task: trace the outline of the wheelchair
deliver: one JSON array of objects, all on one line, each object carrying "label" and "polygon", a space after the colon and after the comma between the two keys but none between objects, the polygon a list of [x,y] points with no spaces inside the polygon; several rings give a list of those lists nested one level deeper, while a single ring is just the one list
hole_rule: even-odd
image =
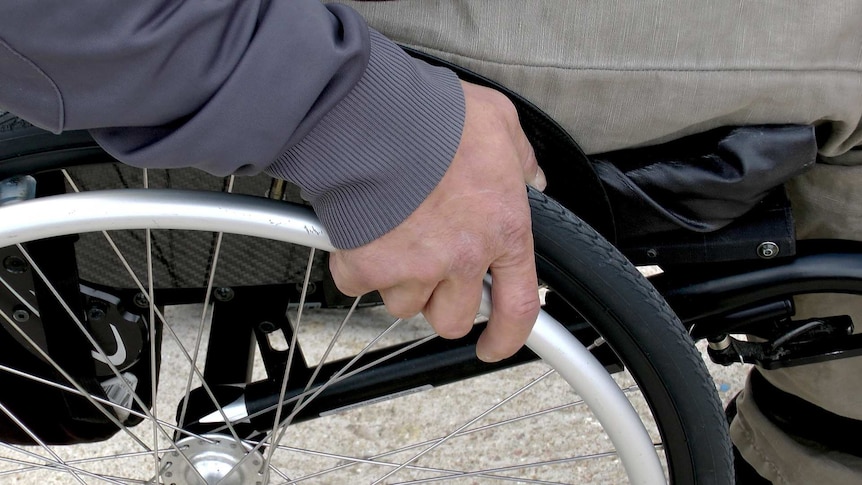
[{"label": "wheelchair", "polygon": [[[860,292],[862,268],[859,245],[848,241],[796,242],[788,228],[790,213],[780,190],[763,200],[753,212],[712,235],[618,237],[604,186],[572,140],[522,99],[513,100],[550,182],[548,196],[529,191],[543,311],[525,350],[502,362],[487,365],[475,358],[475,343],[488,312],[488,296],[471,334],[457,341],[437,338],[421,320],[391,319],[374,294],[352,299],[339,293],[327,271],[328,237],[296,189],[266,177],[220,178],[182,169],[142,171],[116,163],[84,131],[50,135],[8,114],[0,116],[0,235],[3,266],[0,294],[0,474],[32,481],[50,478],[82,483],[486,483],[501,481],[524,483],[619,482],[626,477],[634,483],[732,483],[732,460],[724,415],[695,340],[708,339],[711,357],[719,363],[750,362],[769,369],[855,355],[858,344],[848,317],[791,321],[793,295],[816,292]],[[632,263],[662,266],[663,273],[647,281]],[[735,338],[740,334],[756,335],[758,342]],[[556,180],[578,180],[577,186],[552,183]]]}]

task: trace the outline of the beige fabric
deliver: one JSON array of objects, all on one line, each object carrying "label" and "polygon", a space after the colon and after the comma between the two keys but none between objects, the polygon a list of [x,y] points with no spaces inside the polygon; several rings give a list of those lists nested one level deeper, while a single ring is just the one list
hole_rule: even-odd
[{"label": "beige fabric", "polygon": [[796,441],[785,435],[768,420],[749,399],[747,387],[737,400],[738,414],[731,427],[731,435],[739,450],[761,475],[775,484],[788,485],[838,484],[843,485],[862,484],[862,459],[855,457],[819,448],[815,445]]},{"label": "beige fabric", "polygon": [[[360,11],[372,26],[397,41],[447,59],[485,75],[522,94],[556,118],[589,154],[650,144],[724,125],[783,123],[817,124],[822,134],[821,154],[826,162],[843,165],[862,164],[862,121],[862,3],[857,0],[694,0],[633,0],[613,2],[602,0],[401,0],[384,2],[344,2]],[[858,483],[862,475],[862,462],[806,448],[777,431],[742,395],[732,436],[745,457],[768,477],[780,483]],[[789,184],[801,237],[837,237],[862,240],[862,167],[820,166]],[[779,387],[844,416],[862,419],[862,358],[767,373],[767,378]],[[823,308],[841,314],[853,307],[862,326],[862,298],[818,296],[798,301],[801,314],[823,315]]]},{"label": "beige fabric", "polygon": [[816,164],[814,169],[792,180],[787,186],[793,202],[793,212],[797,220],[797,236],[802,239],[827,238],[838,238],[856,240],[862,240],[862,171],[862,165],[854,166],[839,166],[824,164]]},{"label": "beige fabric", "polygon": [[588,154],[652,143],[723,125],[763,123],[812,123],[830,119],[835,130],[822,152],[827,156],[839,155],[862,141],[862,34],[862,2],[851,0],[772,1],[766,0],[633,0],[610,2],[603,0],[400,0],[384,2],[343,2],[359,10],[373,26],[396,41],[434,53],[486,75],[526,96],[567,127]]}]

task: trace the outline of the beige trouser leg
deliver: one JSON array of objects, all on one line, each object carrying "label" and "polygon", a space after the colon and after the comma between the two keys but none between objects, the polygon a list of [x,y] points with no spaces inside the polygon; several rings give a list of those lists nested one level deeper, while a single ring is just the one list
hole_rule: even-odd
[{"label": "beige trouser leg", "polygon": [[[527,97],[558,120],[589,154],[655,143],[724,125],[786,123],[821,125],[821,154],[831,163],[862,164],[862,107],[862,2],[855,0],[772,1],[722,0],[695,2],[684,0],[635,0],[612,2],[601,0],[402,0],[385,2],[345,2],[360,11],[372,26],[399,42],[435,54],[490,77]],[[848,457],[813,452],[777,431],[742,395],[732,435],[745,457],[769,478],[780,483],[851,483],[862,478],[862,462]],[[862,167],[821,166],[790,184],[801,237],[838,237],[862,240]],[[769,373],[765,376],[779,387],[836,413],[862,420],[862,360],[854,359]],[[799,311],[822,316],[821,307],[835,306],[835,312],[846,312],[848,302],[816,297],[803,301]],[[857,323],[862,325],[862,304],[857,304]]]},{"label": "beige trouser leg", "polygon": [[[740,452],[764,477],[777,484],[862,484],[862,458],[806,445],[789,437],[771,423],[744,392],[737,401],[738,414],[731,427],[731,435]],[[841,166],[818,164],[812,171],[788,183],[797,219],[797,235],[801,238],[838,238],[862,240],[862,166]],[[862,358],[853,358],[761,373],[772,383],[784,391],[798,396],[836,414],[862,420],[860,401],[862,394]],[[797,317],[819,317],[849,313],[858,327],[862,322],[862,297],[847,295],[810,295],[797,300]]]}]

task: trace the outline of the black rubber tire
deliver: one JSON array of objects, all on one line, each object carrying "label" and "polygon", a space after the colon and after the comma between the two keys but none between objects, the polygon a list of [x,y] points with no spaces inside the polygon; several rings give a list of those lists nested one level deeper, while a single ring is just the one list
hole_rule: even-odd
[{"label": "black rubber tire", "polygon": [[726,422],[715,387],[702,359],[682,325],[660,295],[625,257],[593,230],[557,203],[531,190],[530,197],[538,271],[544,282],[584,316],[611,346],[638,383],[656,419],[668,458],[672,483],[733,484],[732,460]]},{"label": "black rubber tire", "polygon": [[[530,196],[538,268],[542,281],[587,319],[606,341],[636,380],[657,421],[668,460],[672,484],[733,484],[732,460],[726,423],[716,390],[702,359],[679,321],[655,289],[613,246],[564,208],[541,194],[531,191]],[[55,136],[21,122],[9,114],[0,114],[0,179],[32,170],[42,171],[73,165],[111,161],[84,131]]]}]

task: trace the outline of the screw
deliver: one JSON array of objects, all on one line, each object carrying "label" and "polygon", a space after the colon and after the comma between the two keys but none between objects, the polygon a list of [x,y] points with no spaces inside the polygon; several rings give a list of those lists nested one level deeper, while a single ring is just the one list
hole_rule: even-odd
[{"label": "screw", "polygon": [[773,242],[768,241],[766,242],[762,242],[757,248],[757,253],[760,258],[765,259],[770,259],[776,257],[779,253],[779,246]]},{"label": "screw", "polygon": [[28,265],[24,260],[19,257],[15,256],[9,256],[3,260],[3,264],[5,268],[9,273],[18,274],[24,273],[28,269]]},{"label": "screw", "polygon": [[[313,282],[309,281],[308,284],[307,290],[307,294],[312,294],[316,292],[316,284]],[[297,292],[301,293],[303,288],[303,285],[299,283],[295,283],[295,288]]]},{"label": "screw", "polygon": [[652,248],[647,250],[646,254],[649,258],[653,259],[657,257],[658,256],[658,252],[656,249]]},{"label": "screw", "polygon": [[225,302],[229,301],[233,299],[235,295],[234,289],[227,287],[219,287],[215,288],[213,294],[215,299],[219,301]]},{"label": "screw", "polygon": [[133,300],[134,305],[140,308],[149,308],[148,297],[143,292],[139,292],[134,295]]},{"label": "screw", "polygon": [[27,322],[30,318],[30,314],[28,310],[21,308],[14,310],[12,315],[14,320],[20,323]]},{"label": "screw", "polygon": [[99,305],[92,305],[88,310],[87,316],[89,321],[97,321],[103,319],[106,315],[106,310]]},{"label": "screw", "polygon": [[262,321],[259,325],[260,330],[266,333],[270,333],[276,330],[276,326],[272,322],[266,321]]}]

